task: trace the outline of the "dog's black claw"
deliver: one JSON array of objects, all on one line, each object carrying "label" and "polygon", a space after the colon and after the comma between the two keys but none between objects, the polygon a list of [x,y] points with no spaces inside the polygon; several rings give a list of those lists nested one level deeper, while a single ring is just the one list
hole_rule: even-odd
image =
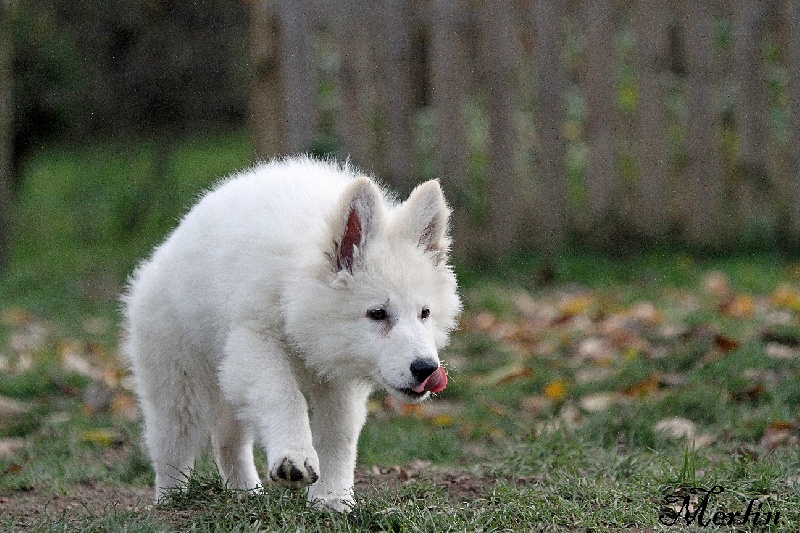
[{"label": "dog's black claw", "polygon": [[306,465],[306,469],[309,475],[309,480],[311,484],[315,483],[318,481],[319,477],[317,473],[310,466]]}]

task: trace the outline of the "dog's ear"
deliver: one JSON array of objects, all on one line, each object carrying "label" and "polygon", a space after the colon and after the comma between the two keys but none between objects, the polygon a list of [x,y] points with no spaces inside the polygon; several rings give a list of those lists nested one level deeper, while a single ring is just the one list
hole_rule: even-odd
[{"label": "dog's ear", "polygon": [[406,218],[405,224],[410,237],[418,241],[419,245],[432,254],[436,263],[440,263],[446,259],[450,243],[448,235],[448,222],[450,213],[438,180],[431,180],[416,187],[411,193],[404,206]]},{"label": "dog's ear", "polygon": [[353,272],[353,268],[362,254],[365,247],[376,231],[381,216],[382,200],[382,193],[375,183],[366,177],[357,177],[348,187],[342,197],[342,201],[338,210],[336,218],[333,222],[334,250],[332,260],[335,270]]}]

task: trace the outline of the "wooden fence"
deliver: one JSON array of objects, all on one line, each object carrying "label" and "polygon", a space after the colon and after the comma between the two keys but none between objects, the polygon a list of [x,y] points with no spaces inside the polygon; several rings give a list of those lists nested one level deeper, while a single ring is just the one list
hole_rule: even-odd
[{"label": "wooden fence", "polygon": [[254,75],[251,90],[252,134],[259,156],[332,148],[406,193],[419,180],[439,177],[453,206],[456,253],[492,256],[527,247],[556,253],[572,235],[613,250],[627,243],[674,238],[697,247],[730,247],[748,238],[768,239],[777,244],[794,244],[800,234],[800,1],[756,0],[674,1],[550,0],[352,0],[342,1],[252,1],[250,51]]}]

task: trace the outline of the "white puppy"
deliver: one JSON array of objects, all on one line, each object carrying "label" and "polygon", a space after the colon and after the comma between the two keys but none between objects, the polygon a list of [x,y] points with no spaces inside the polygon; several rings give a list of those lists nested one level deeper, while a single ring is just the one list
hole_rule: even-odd
[{"label": "white puppy", "polygon": [[436,180],[419,185],[404,203],[395,203],[370,179],[358,176],[348,167],[303,157],[264,164],[228,179],[203,197],[161,246],[136,270],[124,299],[127,323],[125,350],[133,372],[145,422],[144,437],[156,474],[156,497],[182,482],[210,433],[217,465],[230,488],[253,489],[261,485],[251,451],[255,438],[266,448],[270,480],[290,486],[308,488],[308,498],[320,506],[342,511],[352,506],[357,439],[365,420],[367,398],[376,384],[403,401],[418,402],[443,389],[448,381],[438,359],[438,350],[445,345],[460,310],[455,277],[447,261],[449,211]]}]

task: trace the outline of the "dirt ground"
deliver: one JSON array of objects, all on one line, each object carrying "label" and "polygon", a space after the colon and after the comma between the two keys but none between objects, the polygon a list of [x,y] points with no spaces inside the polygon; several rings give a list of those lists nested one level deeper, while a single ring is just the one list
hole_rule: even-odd
[{"label": "dirt ground", "polygon": [[[82,484],[72,495],[57,495],[45,490],[20,491],[0,496],[0,513],[11,518],[12,522],[17,528],[26,529],[46,521],[57,521],[74,525],[91,516],[99,516],[111,510],[121,513],[134,512],[146,513],[152,509],[152,488],[125,486],[96,482]],[[356,490],[365,493],[382,488],[396,488],[425,479],[446,490],[454,502],[470,501],[482,496],[486,488],[494,485],[495,480],[462,472],[429,468],[429,463],[415,462],[407,465],[384,468],[360,469],[356,471]],[[157,509],[155,514],[169,523],[180,523],[186,519],[186,512]],[[523,485],[527,480],[517,480]]]},{"label": "dirt ground", "polygon": [[0,513],[11,516],[12,522],[16,527],[24,529],[47,520],[51,521],[62,520],[67,523],[76,523],[88,516],[103,514],[104,511],[114,508],[120,512],[139,510],[146,510],[151,504],[152,490],[142,487],[129,487],[100,483],[88,483],[80,486],[75,493],[68,496],[53,494],[49,491],[36,489],[25,491],[20,491],[5,495],[0,495]]}]

